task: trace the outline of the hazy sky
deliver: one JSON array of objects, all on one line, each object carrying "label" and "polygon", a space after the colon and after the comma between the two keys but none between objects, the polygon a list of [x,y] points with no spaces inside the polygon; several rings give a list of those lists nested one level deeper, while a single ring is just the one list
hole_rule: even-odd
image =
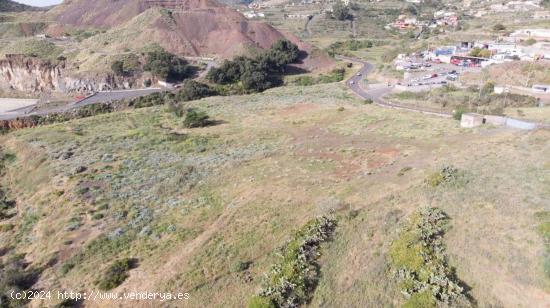
[{"label": "hazy sky", "polygon": [[25,4],[36,6],[47,6],[60,3],[64,0],[14,0],[14,1]]}]

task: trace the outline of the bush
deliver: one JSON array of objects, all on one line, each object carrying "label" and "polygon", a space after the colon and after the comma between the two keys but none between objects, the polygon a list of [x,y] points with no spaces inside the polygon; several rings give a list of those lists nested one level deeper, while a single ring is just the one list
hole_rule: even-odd
[{"label": "bush", "polygon": [[327,241],[331,238],[336,226],[336,220],[323,216],[311,221],[295,233],[291,241],[287,243],[280,253],[281,261],[273,266],[267,276],[262,290],[259,295],[251,299],[249,303],[249,307],[295,307],[305,304],[310,300],[319,278],[319,266],[316,262],[320,255],[319,250],[322,243]]},{"label": "bush", "polygon": [[111,64],[111,68],[113,72],[116,76],[122,76],[125,74],[124,69],[124,63],[121,61],[115,61]]},{"label": "bush", "polygon": [[276,308],[276,306],[270,299],[263,297],[259,296],[255,296],[251,298],[248,305],[248,308]]},{"label": "bush", "polygon": [[463,175],[458,169],[452,166],[444,166],[440,171],[432,173],[428,177],[425,182],[432,187],[436,187],[445,184],[449,184],[453,183],[457,184]]},{"label": "bush", "polygon": [[23,307],[27,303],[28,299],[24,299],[18,300],[9,296],[11,291],[20,292],[29,290],[39,277],[39,271],[35,270],[28,264],[24,260],[23,255],[12,255],[4,262],[0,261],[0,307]]},{"label": "bush", "polygon": [[217,84],[223,85],[236,83],[240,80],[245,90],[256,92],[262,91],[271,87],[281,82],[278,73],[283,73],[285,66],[298,60],[300,52],[296,45],[287,40],[280,40],[272,45],[272,47],[253,59],[241,56],[236,58],[232,61],[224,61],[220,67],[211,69],[207,75],[207,79]]},{"label": "bush", "polygon": [[456,121],[461,121],[463,113],[467,113],[467,110],[461,107],[454,110],[453,115],[453,119],[458,120]]},{"label": "bush", "polygon": [[144,66],[144,70],[151,72],[155,76],[161,79],[169,81],[180,81],[190,76],[192,72],[192,69],[184,59],[179,58],[174,55],[163,50],[155,50],[148,53],[146,64]]},{"label": "bush", "polygon": [[337,1],[332,7],[333,11],[332,16],[336,19],[342,21],[350,19],[353,17],[350,12],[349,7],[345,5],[341,1]]},{"label": "bush", "polygon": [[183,101],[189,101],[196,100],[214,95],[215,95],[215,91],[212,90],[208,85],[194,81],[195,80],[189,80],[184,83],[182,90],[181,88],[176,95],[176,99]]},{"label": "bush", "polygon": [[191,108],[192,109],[188,109],[186,115],[185,114],[184,126],[188,128],[192,128],[203,127],[208,126],[210,123],[209,117],[206,112]]},{"label": "bush", "polygon": [[449,266],[445,254],[445,247],[442,240],[448,221],[447,215],[438,208],[423,208],[412,215],[408,223],[395,241],[391,245],[389,254],[393,273],[400,282],[401,292],[407,296],[408,300],[404,307],[435,307],[437,302],[452,306],[457,302],[465,301],[464,289],[455,274],[454,269]]},{"label": "bush", "polygon": [[241,272],[245,271],[249,269],[252,263],[253,262],[247,261],[239,261],[234,264],[233,264],[231,268],[231,272]]},{"label": "bush", "polygon": [[102,290],[110,290],[115,288],[122,284],[126,279],[129,276],[128,273],[131,268],[133,268],[134,260],[127,258],[115,261],[107,270],[104,275],[103,279],[97,283],[98,287]]}]

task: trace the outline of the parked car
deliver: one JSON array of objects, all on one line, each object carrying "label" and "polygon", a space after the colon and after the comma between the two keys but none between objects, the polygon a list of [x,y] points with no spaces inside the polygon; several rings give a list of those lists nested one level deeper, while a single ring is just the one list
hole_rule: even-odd
[{"label": "parked car", "polygon": [[455,74],[449,74],[446,78],[447,80],[452,81],[456,81],[458,78],[459,77]]}]

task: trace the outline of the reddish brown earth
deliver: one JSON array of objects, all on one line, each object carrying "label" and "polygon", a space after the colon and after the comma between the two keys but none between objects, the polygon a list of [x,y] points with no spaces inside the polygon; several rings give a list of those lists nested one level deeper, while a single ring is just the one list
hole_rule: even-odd
[{"label": "reddish brown earth", "polygon": [[[287,37],[309,55],[298,66],[303,69],[314,70],[321,70],[331,68],[334,62],[327,56],[320,52],[312,53],[313,49],[311,45],[302,42],[295,36],[282,33],[266,23],[248,20],[240,13],[213,0],[97,0],[93,1],[85,0],[68,0],[51,12],[59,24],[82,28],[93,28],[108,29],[127,26],[133,18],[150,9],[166,8],[170,9],[169,13],[165,12],[145,28],[138,41],[154,42],[158,43],[168,51],[179,54],[193,56],[218,56],[224,58],[229,58],[249,52],[251,47],[264,49],[270,47],[275,41]],[[59,32],[59,26],[53,26],[50,33]]]}]

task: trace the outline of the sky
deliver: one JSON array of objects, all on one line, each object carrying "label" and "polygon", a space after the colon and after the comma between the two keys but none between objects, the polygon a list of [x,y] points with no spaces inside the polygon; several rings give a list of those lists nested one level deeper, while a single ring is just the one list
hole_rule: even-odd
[{"label": "sky", "polygon": [[17,2],[30,5],[37,6],[47,6],[55,4],[58,4],[62,2],[62,0],[14,0]]}]

